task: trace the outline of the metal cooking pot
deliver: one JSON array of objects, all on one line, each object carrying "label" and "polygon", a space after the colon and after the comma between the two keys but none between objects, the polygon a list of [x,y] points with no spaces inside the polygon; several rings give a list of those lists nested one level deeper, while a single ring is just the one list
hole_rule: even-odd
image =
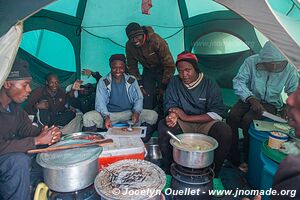
[{"label": "metal cooking pot", "polygon": [[[51,190],[59,192],[71,192],[83,189],[87,187],[93,183],[96,176],[98,172],[98,157],[102,151],[102,147],[98,146],[92,146],[90,147],[78,148],[60,151],[45,153],[38,154],[37,159],[37,163],[43,167],[43,172],[44,180],[47,185]],[[88,142],[88,140],[68,140],[66,141],[62,141],[52,146],[61,146]]]},{"label": "metal cooking pot", "polygon": [[214,157],[214,151],[218,146],[218,142],[213,138],[209,136],[203,134],[195,133],[187,133],[183,134],[177,135],[178,138],[185,141],[190,141],[201,140],[210,143],[212,146],[212,148],[207,150],[194,150],[192,151],[188,150],[176,145],[177,144],[175,140],[173,139],[170,140],[170,143],[173,147],[173,158],[176,163],[182,166],[190,168],[197,169],[204,168],[209,166],[213,163]]},{"label": "metal cooking pot", "polygon": [[147,158],[153,160],[157,160],[162,159],[162,155],[158,144],[158,138],[154,137],[152,137],[149,141],[149,142],[145,144],[146,149],[148,153],[147,156]]}]

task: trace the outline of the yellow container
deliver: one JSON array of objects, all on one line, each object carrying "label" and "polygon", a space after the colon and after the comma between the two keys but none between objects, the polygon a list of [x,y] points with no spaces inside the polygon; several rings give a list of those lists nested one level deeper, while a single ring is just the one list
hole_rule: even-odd
[{"label": "yellow container", "polygon": [[279,131],[271,131],[269,135],[268,146],[273,149],[280,149],[283,143],[287,141],[288,140],[288,136],[284,133]]}]

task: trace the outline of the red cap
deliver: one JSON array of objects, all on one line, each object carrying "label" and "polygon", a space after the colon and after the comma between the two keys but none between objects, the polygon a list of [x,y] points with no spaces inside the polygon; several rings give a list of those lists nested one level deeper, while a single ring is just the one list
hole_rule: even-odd
[{"label": "red cap", "polygon": [[177,60],[176,63],[177,63],[182,60],[193,60],[197,62],[198,62],[198,60],[195,54],[194,54],[187,52],[183,52],[181,53],[177,56]]}]

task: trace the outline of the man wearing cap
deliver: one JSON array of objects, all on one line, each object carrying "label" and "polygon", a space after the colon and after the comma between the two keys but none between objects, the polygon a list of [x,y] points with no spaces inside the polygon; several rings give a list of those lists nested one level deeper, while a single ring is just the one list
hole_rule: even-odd
[{"label": "man wearing cap", "polygon": [[163,157],[163,161],[167,171],[169,168],[172,161],[172,147],[169,142],[170,136],[166,133],[167,129],[175,134],[186,133],[200,133],[208,135],[216,139],[219,145],[214,154],[215,156],[215,172],[217,177],[223,162],[229,151],[231,143],[231,130],[228,125],[221,121],[227,110],[225,108],[221,94],[220,89],[216,83],[205,76],[198,68],[198,59],[194,54],[187,52],[183,52],[178,55],[176,64],[179,74],[179,75],[173,77],[170,82],[165,93],[164,108],[167,115],[165,119],[160,121],[158,126],[159,138],[159,144]]},{"label": "man wearing cap", "polygon": [[[158,103],[159,97],[162,97],[163,91],[165,90],[170,79],[173,75],[175,71],[175,66],[174,61],[166,41],[153,31],[152,27],[142,27],[137,23],[130,23],[126,28],[126,33],[129,39],[126,45],[126,53],[128,64],[128,69],[129,73],[137,78],[139,85],[144,96],[144,108],[151,109],[155,108]],[[138,67],[139,62],[143,67],[143,73],[141,76]],[[159,94],[157,98],[156,92],[158,87]]]},{"label": "man wearing cap", "polygon": [[25,67],[28,63],[19,60],[14,62],[11,72],[0,90],[0,172],[0,199],[19,199],[30,200],[30,157],[25,153],[31,149],[35,149],[37,145],[52,144],[60,140],[61,133],[57,127],[47,127],[39,128],[33,125],[26,112],[21,109],[19,104],[25,101],[29,95],[31,91],[30,85],[31,77]]},{"label": "man wearing cap", "polygon": [[144,141],[149,140],[151,136],[151,127],[156,123],[158,115],[155,111],[143,109],[143,97],[141,91],[135,78],[125,73],[126,65],[126,57],[122,54],[116,54],[111,56],[109,60],[111,71],[108,75],[100,79],[97,85],[95,107],[95,111],[91,111],[84,114],[83,119],[84,130],[97,131],[97,128],[111,128],[113,124],[120,122],[126,122],[131,119],[134,124],[141,124],[147,126],[147,135]]},{"label": "man wearing cap", "polygon": [[[240,167],[241,171],[247,171],[248,152],[249,142],[249,137],[248,130],[251,124],[254,119],[262,119],[262,112],[265,111],[275,114],[283,110],[284,104],[281,95],[283,89],[286,94],[289,95],[296,90],[299,78],[299,75],[296,70],[270,42],[267,42],[262,49],[259,54],[253,55],[246,59],[233,80],[233,87],[235,94],[239,97],[239,101],[234,105],[226,122],[231,126],[233,133],[233,143],[231,151],[230,159],[233,164]],[[238,128],[242,128],[244,137],[243,147],[245,162],[240,165],[240,155],[238,149],[238,141],[239,139]]]}]

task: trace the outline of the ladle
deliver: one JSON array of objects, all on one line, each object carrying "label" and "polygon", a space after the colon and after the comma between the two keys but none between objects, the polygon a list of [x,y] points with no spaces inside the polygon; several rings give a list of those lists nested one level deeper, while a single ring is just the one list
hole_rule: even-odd
[{"label": "ladle", "polygon": [[166,133],[170,135],[173,139],[177,141],[181,144],[182,144],[182,141],[176,136],[171,132],[167,130]]},{"label": "ladle", "polygon": [[127,122],[129,126],[127,129],[130,133],[131,132],[133,131],[132,125],[134,125],[134,123],[130,120]]}]

